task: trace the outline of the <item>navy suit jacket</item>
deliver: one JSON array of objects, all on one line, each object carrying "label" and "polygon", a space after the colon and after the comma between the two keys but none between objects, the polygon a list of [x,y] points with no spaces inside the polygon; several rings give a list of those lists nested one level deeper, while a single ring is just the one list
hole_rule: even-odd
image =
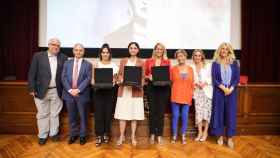
[{"label": "navy suit jacket", "polygon": [[[223,92],[218,86],[223,83],[222,82],[221,73],[220,64],[216,63],[218,62],[213,62],[212,67],[212,79],[214,87],[215,88],[216,88],[222,92]],[[240,69],[237,63],[237,61],[235,61],[231,64],[230,65],[232,70],[232,74],[230,83],[229,87],[234,87],[235,90],[237,86],[238,86],[240,77]]]},{"label": "navy suit jacket", "polygon": [[[80,101],[85,102],[86,102],[90,100],[90,86],[92,75],[92,67],[91,63],[83,59],[81,65],[78,78],[77,85],[79,87],[77,87],[80,91],[79,96],[75,97],[78,98]],[[74,97],[68,92],[71,88],[72,90],[72,78],[74,62],[74,59],[70,59],[72,60],[65,61],[63,69],[62,74],[61,80],[62,78],[63,89],[62,96],[63,100],[69,101],[73,101],[74,99]]]}]

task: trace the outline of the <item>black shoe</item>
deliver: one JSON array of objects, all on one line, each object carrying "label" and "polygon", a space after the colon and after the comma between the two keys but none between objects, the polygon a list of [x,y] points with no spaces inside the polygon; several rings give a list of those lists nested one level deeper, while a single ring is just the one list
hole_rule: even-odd
[{"label": "black shoe", "polygon": [[60,138],[59,135],[60,134],[55,134],[57,135],[51,136],[51,140],[54,142],[58,142]]},{"label": "black shoe", "polygon": [[38,143],[40,145],[45,145],[47,140],[47,138],[39,138]]},{"label": "black shoe", "polygon": [[80,145],[82,145],[86,144],[86,140],[87,142],[86,137],[80,137]]},{"label": "black shoe", "polygon": [[78,136],[71,136],[69,140],[68,139],[68,144],[73,144],[78,138]]},{"label": "black shoe", "polygon": [[98,147],[101,145],[102,141],[102,137],[101,136],[97,136],[96,139],[95,143],[97,148]]},{"label": "black shoe", "polygon": [[109,136],[105,135],[103,137],[103,142],[107,144],[108,142],[109,144]]}]

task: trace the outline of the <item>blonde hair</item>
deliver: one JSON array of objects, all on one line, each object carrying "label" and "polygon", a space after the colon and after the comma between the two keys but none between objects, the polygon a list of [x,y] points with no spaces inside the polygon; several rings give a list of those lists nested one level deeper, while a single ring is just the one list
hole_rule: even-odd
[{"label": "blonde hair", "polygon": [[175,56],[176,59],[178,55],[178,54],[182,53],[185,57],[186,55],[186,59],[188,56],[188,54],[186,50],[182,49],[178,49],[175,53],[174,57]]},{"label": "blonde hair", "polygon": [[206,64],[205,60],[206,58],[204,53],[202,49],[195,49],[192,54],[192,59],[194,62],[194,55],[196,52],[200,52],[201,56],[201,60],[203,64],[204,67]]},{"label": "blonde hair", "polygon": [[219,63],[221,62],[220,53],[222,48],[225,47],[228,49],[228,54],[227,58],[231,63],[236,59],[235,54],[233,48],[230,43],[224,42],[218,47],[218,48],[215,52],[213,58],[213,60],[218,62]]},{"label": "blonde hair", "polygon": [[152,54],[152,58],[154,59],[156,55],[156,48],[159,46],[161,46],[164,50],[162,58],[166,60],[168,59],[167,55],[167,51],[165,47],[162,43],[156,43],[156,45],[154,47]]}]

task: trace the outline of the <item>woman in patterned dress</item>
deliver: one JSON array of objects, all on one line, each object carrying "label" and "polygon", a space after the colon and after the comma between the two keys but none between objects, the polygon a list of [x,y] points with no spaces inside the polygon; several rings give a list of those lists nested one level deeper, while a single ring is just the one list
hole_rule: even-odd
[{"label": "woman in patterned dress", "polygon": [[195,137],[195,141],[200,141],[202,142],[206,140],[208,136],[208,130],[211,116],[212,100],[213,90],[212,86],[211,71],[211,66],[210,64],[206,64],[205,60],[205,56],[202,50],[200,49],[195,49],[193,53],[192,58],[193,62],[192,66],[194,74],[194,81],[195,85],[194,94],[193,98],[195,99],[195,122],[198,128],[198,134],[196,138]]}]

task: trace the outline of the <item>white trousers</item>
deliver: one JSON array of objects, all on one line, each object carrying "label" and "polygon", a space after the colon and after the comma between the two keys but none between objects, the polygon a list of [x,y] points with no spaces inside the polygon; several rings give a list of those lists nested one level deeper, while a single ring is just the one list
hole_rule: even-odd
[{"label": "white trousers", "polygon": [[36,114],[38,130],[39,131],[38,136],[40,138],[46,138],[49,136],[53,136],[57,134],[59,130],[59,114],[63,106],[62,100],[59,98],[56,87],[48,90],[46,95],[43,99],[35,98],[34,99],[36,105],[37,111],[37,116]]}]

